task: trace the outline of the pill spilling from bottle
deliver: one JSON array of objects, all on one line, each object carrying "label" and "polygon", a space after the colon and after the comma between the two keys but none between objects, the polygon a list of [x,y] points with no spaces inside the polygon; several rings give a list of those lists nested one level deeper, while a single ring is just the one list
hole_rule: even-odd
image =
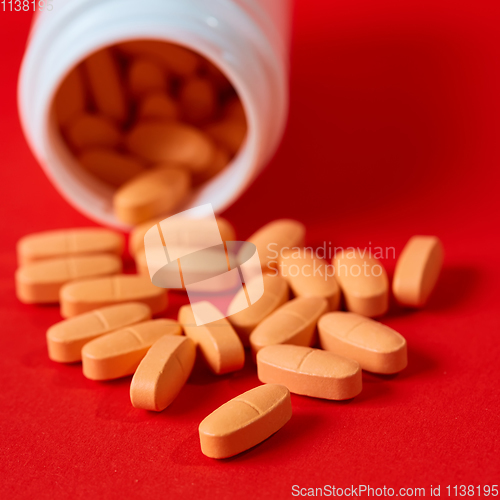
[{"label": "pill spilling from bottle", "polygon": [[[96,382],[132,376],[129,397],[134,408],[158,412],[165,411],[183,390],[196,364],[203,365],[216,376],[241,371],[247,357],[255,362],[259,385],[216,408],[198,426],[202,454],[217,459],[231,457],[257,445],[279,431],[292,417],[294,397],[306,397],[337,401],[356,398],[363,390],[362,372],[395,374],[405,369],[408,363],[408,345],[403,335],[378,320],[387,312],[391,290],[400,305],[415,308],[423,307],[435,288],[443,261],[443,246],[437,237],[413,236],[397,259],[392,287],[382,261],[357,251],[337,253],[329,262],[312,254],[304,247],[306,234],[303,224],[292,220],[274,220],[248,238],[258,250],[262,275],[247,280],[228,306],[227,317],[212,303],[203,304],[203,308],[219,319],[203,324],[198,323],[199,310],[192,303],[181,306],[176,320],[160,317],[169,311],[168,291],[152,284],[145,260],[144,236],[161,221],[156,213],[155,218],[137,225],[130,235],[128,249],[136,264],[137,274],[122,274],[123,235],[107,229],[83,228],[45,232],[24,236],[17,245],[19,267],[16,273],[16,289],[19,300],[28,304],[59,303],[63,320],[49,328],[46,333],[49,358],[58,363],[81,363],[83,376]],[[194,218],[179,223],[174,217],[171,227],[176,229],[163,250],[178,253],[189,246],[196,247],[206,235],[206,227]],[[227,220],[217,216],[212,223],[225,245],[235,239],[235,230]],[[260,298],[246,308],[240,308],[254,281],[260,279],[264,286]],[[227,254],[223,266],[229,272],[237,263]],[[319,267],[324,269],[321,279],[309,270]],[[138,78],[133,87],[137,93],[145,84]],[[174,293],[186,294],[185,286]],[[113,109],[117,115],[121,108],[117,104]],[[398,380],[384,380],[388,385]]]}]

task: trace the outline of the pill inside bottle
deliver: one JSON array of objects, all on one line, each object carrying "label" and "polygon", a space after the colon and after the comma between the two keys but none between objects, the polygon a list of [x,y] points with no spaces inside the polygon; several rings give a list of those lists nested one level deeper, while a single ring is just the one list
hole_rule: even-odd
[{"label": "pill inside bottle", "polygon": [[[178,212],[196,193],[216,177],[222,174],[238,155],[247,136],[247,117],[241,100],[231,82],[216,65],[197,52],[170,42],[155,40],[131,40],[103,48],[89,55],[70,70],[56,90],[52,103],[52,116],[71,170],[80,183],[100,192],[109,203],[107,209],[122,225],[139,224],[147,217],[163,217]],[[189,187],[169,205],[166,213],[164,207],[157,207],[150,213],[155,200],[147,200],[148,192],[136,180],[167,164],[171,168],[184,171],[189,180],[185,184]],[[123,200],[123,192],[134,200],[140,200],[135,212],[126,216],[114,200]]]}]

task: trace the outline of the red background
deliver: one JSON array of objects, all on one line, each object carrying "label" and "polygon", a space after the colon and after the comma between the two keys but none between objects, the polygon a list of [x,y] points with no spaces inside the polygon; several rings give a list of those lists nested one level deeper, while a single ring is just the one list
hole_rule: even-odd
[{"label": "red background", "polygon": [[[326,240],[336,246],[395,246],[397,255],[411,234],[433,234],[442,238],[446,252],[445,266],[435,294],[424,311],[408,312],[393,305],[383,322],[403,333],[409,344],[409,368],[393,378],[365,374],[362,394],[350,402],[328,402],[293,395],[293,418],[282,430],[261,445],[233,459],[218,462],[201,455],[197,433],[198,422],[222,403],[259,383],[250,362],[243,371],[219,378],[198,370],[172,406],[158,415],[137,410],[129,402],[129,379],[97,384],[83,378],[80,365],[64,366],[48,361],[44,331],[60,318],[57,307],[31,307],[20,304],[14,296],[15,241],[24,234],[54,228],[89,225],[89,221],[65,203],[45,177],[28,150],[20,129],[16,107],[16,79],[30,24],[29,13],[0,13],[1,71],[0,87],[1,293],[0,404],[0,495],[4,498],[84,498],[163,497],[194,496],[198,498],[291,497],[292,485],[310,487],[324,484],[419,487],[459,485],[500,484],[499,435],[498,193],[499,143],[499,19],[496,0],[447,1],[443,0],[299,0],[296,5],[292,50],[290,119],[283,143],[269,167],[239,201],[225,213],[243,239],[269,220],[286,216],[302,220],[308,227],[307,244],[319,245]],[[169,314],[174,316],[181,300],[173,296]],[[384,262],[392,275],[394,259]]]}]

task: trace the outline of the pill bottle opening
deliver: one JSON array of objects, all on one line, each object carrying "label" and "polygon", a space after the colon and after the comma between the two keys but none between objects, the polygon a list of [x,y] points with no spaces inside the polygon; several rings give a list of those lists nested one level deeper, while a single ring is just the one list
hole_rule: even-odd
[{"label": "pill bottle opening", "polygon": [[[63,174],[78,190],[74,195],[102,205],[99,210],[108,213],[110,220],[118,215],[113,208],[113,197],[118,190],[141,174],[165,164],[188,171],[191,179],[191,191],[179,204],[179,209],[189,204],[199,191],[229,168],[241,153],[247,138],[247,115],[239,95],[229,80],[217,66],[201,54],[182,46],[161,40],[140,40],[129,41],[105,47],[90,55],[70,70],[57,89],[51,102],[48,137],[65,170]],[[129,228],[132,222],[118,218],[118,223]],[[174,133],[174,138],[164,137],[169,131]]]}]

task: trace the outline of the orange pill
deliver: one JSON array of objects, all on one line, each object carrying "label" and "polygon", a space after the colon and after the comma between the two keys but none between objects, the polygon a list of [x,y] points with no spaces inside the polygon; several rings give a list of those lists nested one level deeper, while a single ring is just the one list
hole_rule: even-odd
[{"label": "orange pill", "polygon": [[194,77],[187,80],[182,87],[179,94],[179,99],[183,116],[188,122],[199,124],[212,119],[216,112],[217,108],[217,95],[214,87],[208,79],[199,77]]},{"label": "orange pill", "polygon": [[118,219],[128,224],[138,224],[163,214],[169,214],[185,199],[189,192],[190,186],[190,176],[189,172],[172,164],[158,165],[153,169],[144,172],[123,185],[116,192],[113,197],[113,205],[115,214]]},{"label": "orange pill", "polygon": [[300,346],[290,345],[273,345],[261,349],[257,355],[257,367],[259,380],[264,383],[283,384],[293,393],[318,398],[337,400],[343,400],[353,398],[362,391],[362,375],[360,366],[358,362],[323,350]]},{"label": "orange pill", "polygon": [[194,127],[176,121],[142,121],[137,124],[126,137],[126,145],[129,150],[148,161],[157,163],[168,162],[179,163],[194,172],[200,172],[208,168],[212,163],[215,153],[215,147],[209,137]]},{"label": "orange pill", "polygon": [[64,318],[68,318],[110,305],[133,301],[144,303],[151,308],[152,314],[156,314],[166,309],[168,300],[166,290],[153,285],[148,276],[130,275],[118,275],[104,278],[82,280],[67,284],[62,287],[60,292],[61,314]]},{"label": "orange pill", "polygon": [[284,344],[289,344],[305,346],[310,346],[314,343],[317,320],[328,310],[328,304],[326,299],[317,297],[305,297],[303,298],[296,298],[286,303],[277,309],[260,323],[253,331],[250,336],[250,342],[254,356],[262,348],[269,345]]},{"label": "orange pill", "polygon": [[141,99],[138,105],[137,116],[141,119],[176,120],[179,118],[179,107],[176,101],[164,92],[154,92],[146,95]]},{"label": "orange pill", "polygon": [[147,56],[155,58],[163,63],[170,70],[180,76],[190,76],[196,73],[200,63],[200,59],[195,53],[188,49],[177,45],[157,40],[135,40],[119,44],[119,50],[128,55],[137,56]]},{"label": "orange pill", "polygon": [[204,69],[207,75],[207,76],[214,85],[219,92],[227,92],[232,90],[232,86],[230,82],[222,71],[216,66],[208,60],[204,60]]},{"label": "orange pill", "polygon": [[444,258],[444,250],[441,242],[437,237],[431,236],[413,236],[407,243],[398,259],[395,270],[392,288],[395,297],[398,302],[403,305],[413,307],[423,307],[427,301],[437,282],[440,273]]},{"label": "orange pill", "polygon": [[123,235],[107,229],[99,228],[75,228],[35,233],[25,236],[18,241],[17,246],[17,255],[19,264],[23,265],[44,259],[60,258],[64,257],[90,255],[94,254],[107,253],[118,255],[122,255],[124,244],[124,239]]},{"label": "orange pill", "polygon": [[209,368],[216,374],[222,374],[242,369],[244,363],[244,348],[238,336],[228,321],[224,318],[201,326],[197,326],[191,306],[185,305],[180,308],[178,318],[186,335],[193,340],[200,350]]},{"label": "orange pill", "polygon": [[389,285],[387,274],[382,264],[379,260],[369,256],[365,250],[365,254],[358,250],[343,250],[334,256],[333,262],[335,269],[335,277],[344,295],[347,309],[352,312],[370,317],[382,316],[388,309]]},{"label": "orange pill", "polygon": [[363,369],[376,373],[391,374],[403,370],[407,365],[407,346],[405,338],[394,330],[376,321],[358,314],[343,312],[330,312],[321,317],[318,323],[319,336],[321,347],[326,350],[342,356],[356,360]]},{"label": "orange pill", "polygon": [[236,119],[242,122],[246,122],[246,114],[243,105],[241,101],[238,97],[236,97],[227,102],[224,108],[224,117],[229,118]]},{"label": "orange pill", "polygon": [[335,268],[322,259],[315,257],[312,253],[304,248],[298,248],[294,250],[283,250],[279,263],[279,270],[281,275],[285,278],[296,297],[323,297],[327,299],[330,310],[338,310],[340,302],[340,289],[334,276],[335,272]]},{"label": "orange pill", "polygon": [[211,458],[220,459],[230,457],[249,449],[265,440],[285,425],[292,416],[292,409],[289,389],[282,385],[266,384],[257,387],[240,395],[224,404],[205,418],[199,426],[200,441],[202,453]]},{"label": "orange pill", "polygon": [[92,54],[85,60],[83,64],[86,71],[88,86],[95,105],[98,111],[109,118],[120,123],[126,120],[128,112],[128,108],[123,85],[117,63],[112,53],[109,49],[103,49]]},{"label": "orange pill", "polygon": [[120,130],[107,118],[102,115],[84,113],[75,117],[69,124],[66,130],[66,136],[70,146],[76,151],[80,151],[84,149],[95,147],[102,147],[115,148],[120,144],[121,140]]},{"label": "orange pill", "polygon": [[59,293],[62,286],[72,281],[85,278],[105,276],[122,273],[122,263],[119,257],[109,254],[88,256],[71,257],[43,260],[22,266],[16,271],[16,293],[19,300],[24,303],[59,303]]},{"label": "orange pill", "polygon": [[217,147],[215,153],[213,160],[210,166],[204,171],[200,173],[193,176],[193,184],[200,184],[214,177],[218,174],[230,163],[231,157],[229,153],[225,148],[221,147]]},{"label": "orange pill", "polygon": [[130,396],[133,407],[153,411],[164,411],[177,396],[188,379],[194,365],[196,354],[196,347],[193,341],[189,338],[182,336],[165,335],[154,343],[140,363],[132,379],[130,390]]},{"label": "orange pill", "polygon": [[275,272],[278,265],[278,260],[281,252],[290,248],[297,247],[303,247],[305,236],[305,226],[301,223],[297,221],[289,219],[280,219],[267,224],[254,233],[248,240],[256,246],[263,270],[267,269]]},{"label": "orange pill", "polygon": [[165,91],[167,87],[167,76],[162,66],[158,64],[153,60],[145,58],[136,58],[131,63],[128,69],[127,82],[131,94],[137,97],[155,91]]},{"label": "orange pill", "polygon": [[145,171],[145,165],[138,159],[126,154],[121,153],[109,148],[92,148],[83,151],[78,157],[78,161],[90,172],[103,181],[112,186],[118,187]]},{"label": "orange pill", "polygon": [[151,310],[146,304],[130,302],[99,309],[62,321],[50,327],[47,331],[47,342],[49,358],[54,361],[64,363],[69,363],[81,360],[81,350],[84,345],[95,338],[119,329],[151,319]]},{"label": "orange pill", "polygon": [[118,378],[133,374],[148,351],[155,342],[165,335],[181,335],[181,328],[177,322],[167,319],[158,319],[144,322],[101,336],[85,344],[82,350],[82,366],[85,377],[94,380],[106,380]]},{"label": "orange pill", "polygon": [[55,95],[54,104],[55,114],[60,125],[64,127],[75,117],[81,114],[85,110],[86,104],[86,95],[80,67],[76,66],[66,76],[59,87]]},{"label": "orange pill", "polygon": [[247,125],[244,121],[230,117],[213,122],[206,126],[203,130],[214,142],[228,150],[231,154],[235,155],[241,147],[245,139],[247,132]]},{"label": "orange pill", "polygon": [[[176,246],[195,246],[199,243],[206,241],[207,237],[206,233],[208,229],[203,220],[197,219],[178,218],[169,221],[169,244]],[[147,231],[153,226],[162,220],[156,218],[135,226],[130,234],[129,243],[129,253],[134,256],[140,252],[144,252],[144,237]],[[217,216],[216,219],[222,241],[234,241],[237,237],[233,226],[226,219]]]},{"label": "orange pill", "polygon": [[242,342],[245,346],[249,346],[249,337],[253,330],[267,317],[283,304],[288,301],[289,295],[289,288],[286,281],[279,276],[263,276],[264,288],[264,292],[260,299],[245,309],[233,314],[231,310],[238,309],[246,290],[243,289],[238,292],[228,308],[228,319],[238,334]]}]

